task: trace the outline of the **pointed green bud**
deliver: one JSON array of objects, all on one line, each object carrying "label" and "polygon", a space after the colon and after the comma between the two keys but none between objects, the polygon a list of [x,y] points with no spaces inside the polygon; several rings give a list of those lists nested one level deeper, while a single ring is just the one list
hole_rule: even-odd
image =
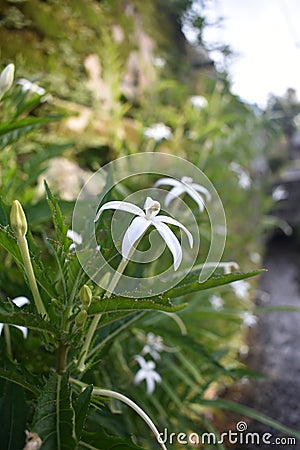
[{"label": "pointed green bud", "polygon": [[18,200],[14,200],[12,206],[10,216],[10,220],[11,226],[15,233],[17,237],[23,237],[26,235],[27,231],[27,222],[25,214],[23,209],[19,201]]},{"label": "pointed green bud", "polygon": [[81,310],[77,315],[75,319],[75,322],[76,328],[82,328],[84,325],[87,319],[87,311],[85,310]]},{"label": "pointed green bud", "polygon": [[5,93],[9,90],[13,83],[14,77],[14,73],[15,67],[13,63],[7,65],[1,73],[0,76],[0,99],[2,98]]},{"label": "pointed green bud", "polygon": [[92,297],[92,292],[90,288],[86,285],[83,285],[81,289],[80,288],[79,297],[80,299],[83,304],[84,308],[87,310],[89,307],[91,303]]}]

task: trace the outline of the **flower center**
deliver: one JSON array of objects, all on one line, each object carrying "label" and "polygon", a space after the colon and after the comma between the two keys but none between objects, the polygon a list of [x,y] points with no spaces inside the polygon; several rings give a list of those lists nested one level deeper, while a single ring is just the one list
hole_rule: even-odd
[{"label": "flower center", "polygon": [[147,197],[147,198],[144,205],[145,215],[146,219],[150,220],[154,217],[159,213],[161,207],[159,202],[158,201],[154,201],[151,197]]}]

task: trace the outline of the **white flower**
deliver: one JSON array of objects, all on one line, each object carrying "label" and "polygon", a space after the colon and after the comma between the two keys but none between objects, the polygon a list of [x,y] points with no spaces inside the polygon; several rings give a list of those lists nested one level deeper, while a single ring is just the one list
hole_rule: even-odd
[{"label": "white flower", "polygon": [[208,102],[206,98],[202,96],[198,95],[195,95],[190,97],[190,102],[193,107],[197,109],[203,109],[208,106]]},{"label": "white flower", "polygon": [[145,128],[144,132],[144,136],[149,139],[153,138],[155,141],[159,141],[163,139],[169,139],[172,137],[172,133],[171,128],[162,123],[157,123],[151,126],[152,127]]},{"label": "white flower", "polygon": [[70,229],[67,232],[67,237],[73,241],[74,242],[70,245],[69,250],[70,252],[74,250],[75,250],[76,246],[82,244],[82,236],[78,233]]},{"label": "white flower", "polygon": [[243,325],[249,327],[254,327],[257,323],[257,318],[252,312],[248,311],[247,311],[243,313],[242,312],[241,317],[243,321]]},{"label": "white flower", "polygon": [[180,181],[172,178],[162,178],[157,181],[154,185],[156,187],[162,185],[170,185],[174,187],[170,190],[165,199],[165,206],[168,206],[172,200],[184,193],[188,194],[198,205],[200,211],[204,211],[204,204],[205,202],[203,196],[200,194],[204,194],[206,197],[206,201],[211,201],[211,194],[206,188],[201,185],[194,183],[192,178],[184,176]]},{"label": "white flower", "polygon": [[136,215],[139,217],[134,218],[125,233],[123,239],[121,252],[124,260],[129,259],[135,244],[144,234],[151,225],[153,225],[166,243],[173,256],[174,264],[174,270],[177,270],[182,260],[182,251],[180,243],[175,235],[166,224],[174,225],[179,227],[186,233],[191,247],[193,246],[193,237],[186,227],[176,220],[168,216],[158,214],[160,210],[160,203],[147,196],[144,206],[145,212],[139,207],[131,203],[123,201],[111,201],[103,205],[99,210],[94,221],[96,222],[104,210],[113,209],[125,211]]},{"label": "white flower", "polygon": [[7,65],[1,73],[0,76],[0,100],[6,92],[10,89],[13,83],[15,67],[13,63]]},{"label": "white flower", "polygon": [[162,68],[165,67],[166,64],[166,60],[164,58],[160,57],[155,57],[153,61],[154,66],[158,68]]},{"label": "white flower", "polygon": [[153,333],[148,333],[147,336],[147,340],[145,345],[142,350],[142,355],[149,354],[156,360],[160,360],[160,356],[159,353],[163,351],[163,340],[161,336],[156,335]]},{"label": "white flower", "polygon": [[162,380],[160,375],[154,370],[156,366],[156,364],[152,361],[147,361],[141,356],[136,354],[135,358],[138,362],[140,366],[140,368],[136,374],[134,380],[134,384],[138,384],[142,382],[144,380],[146,381],[147,389],[147,394],[152,394],[154,391],[155,387],[155,383],[160,383]]},{"label": "white flower", "polygon": [[46,90],[35,83],[32,82],[24,78],[21,78],[17,80],[17,84],[18,84],[22,86],[22,92],[25,92],[30,91],[40,96],[44,95],[46,92]]},{"label": "white flower", "polygon": [[239,280],[234,282],[233,282],[230,284],[235,293],[236,296],[241,299],[245,299],[248,295],[249,287],[250,289],[250,284],[247,282],[243,280]]},{"label": "white flower", "polygon": [[248,173],[244,168],[237,163],[235,162],[231,162],[229,166],[232,171],[238,176],[238,182],[239,186],[243,189],[248,189],[251,185],[251,179]]},{"label": "white flower", "polygon": [[[21,296],[12,300],[13,303],[20,308],[26,304],[30,303],[30,300],[27,298],[23,296]],[[28,329],[25,327],[17,325],[11,324],[16,328],[17,328],[22,332],[24,339],[27,338],[28,333]],[[1,335],[4,325],[3,323],[0,323],[0,335]]]},{"label": "white flower", "polygon": [[209,297],[209,301],[211,305],[214,310],[219,311],[223,309],[223,307],[224,303],[222,298],[218,295],[213,295]]},{"label": "white flower", "polygon": [[272,192],[272,196],[273,200],[278,201],[284,200],[288,198],[289,196],[287,191],[282,185],[278,185]]}]

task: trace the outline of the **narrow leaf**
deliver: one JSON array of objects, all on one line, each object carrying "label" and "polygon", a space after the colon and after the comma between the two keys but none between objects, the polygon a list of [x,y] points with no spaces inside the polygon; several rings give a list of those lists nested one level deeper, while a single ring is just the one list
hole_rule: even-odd
[{"label": "narrow leaf", "polygon": [[0,402],[0,415],[1,419],[0,436],[0,450],[20,450],[23,448],[25,440],[25,428],[27,411],[23,389],[19,386],[13,383],[7,382],[5,388],[3,397]]},{"label": "narrow leaf", "polygon": [[75,414],[75,433],[78,440],[80,440],[83,430],[87,416],[90,404],[92,391],[93,390],[93,386],[88,386],[79,396],[74,406]]}]

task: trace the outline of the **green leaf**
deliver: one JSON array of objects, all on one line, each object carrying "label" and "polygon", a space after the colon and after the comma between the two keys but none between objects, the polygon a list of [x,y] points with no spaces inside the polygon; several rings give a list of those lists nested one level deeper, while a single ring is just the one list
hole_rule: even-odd
[{"label": "green leaf", "polygon": [[14,361],[12,361],[3,355],[2,361],[0,361],[4,364],[4,368],[0,368],[0,378],[10,381],[39,396],[41,390],[39,386],[41,384],[41,380],[37,377],[33,375],[22,365],[18,364]]},{"label": "green leaf", "polygon": [[125,439],[114,436],[109,435],[105,433],[104,429],[100,429],[95,433],[84,432],[81,440],[79,444],[79,450],[84,450],[88,449],[93,450],[128,450],[132,449],[139,450],[143,450],[143,448],[134,444],[129,438]]},{"label": "green leaf", "polygon": [[168,312],[172,312],[177,311],[182,309],[185,305],[173,305],[169,299],[163,299],[160,297],[155,297],[143,299],[137,298],[132,298],[117,296],[113,296],[109,298],[103,298],[93,302],[88,310],[88,314],[92,315],[100,313],[108,313],[124,311],[149,310],[159,310]]},{"label": "green leaf", "polygon": [[43,125],[56,120],[58,120],[63,116],[53,116],[51,117],[40,118],[32,117],[24,118],[0,124],[0,145],[7,145],[15,141],[32,130]]},{"label": "green leaf", "polygon": [[0,415],[1,419],[0,436],[0,450],[22,450],[25,443],[25,437],[26,419],[27,411],[23,389],[19,386],[13,383],[7,382],[5,388],[3,397],[0,401]]},{"label": "green leaf", "polygon": [[22,326],[39,331],[48,332],[54,335],[57,335],[57,331],[55,327],[48,322],[43,319],[40,315],[25,312],[16,306],[11,302],[0,302],[0,323],[4,323],[14,325]]},{"label": "green leaf", "polygon": [[45,191],[46,189],[47,198],[50,209],[52,213],[52,218],[56,234],[56,238],[59,243],[63,246],[67,242],[68,246],[70,243],[66,237],[67,227],[64,222],[64,217],[62,213],[59,205],[58,202],[52,194],[50,189],[46,181],[44,181]]},{"label": "green leaf", "polygon": [[78,440],[80,440],[83,430],[87,416],[90,404],[93,387],[94,386],[88,386],[79,396],[74,406],[75,414],[75,433]]},{"label": "green leaf", "polygon": [[199,281],[199,272],[190,274],[176,286],[172,288],[165,292],[162,296],[164,298],[174,298],[178,297],[195,292],[196,292],[213,288],[231,283],[235,281],[241,280],[255,276],[266,271],[263,269],[246,273],[236,272],[228,274],[217,276],[213,276],[201,283]]},{"label": "green leaf", "polygon": [[67,376],[63,376],[53,373],[46,384],[39,400],[36,409],[33,424],[33,430],[40,436],[43,441],[42,450],[75,450],[77,446],[75,438],[74,427],[74,412],[71,405],[70,391],[70,387],[68,383]]}]

